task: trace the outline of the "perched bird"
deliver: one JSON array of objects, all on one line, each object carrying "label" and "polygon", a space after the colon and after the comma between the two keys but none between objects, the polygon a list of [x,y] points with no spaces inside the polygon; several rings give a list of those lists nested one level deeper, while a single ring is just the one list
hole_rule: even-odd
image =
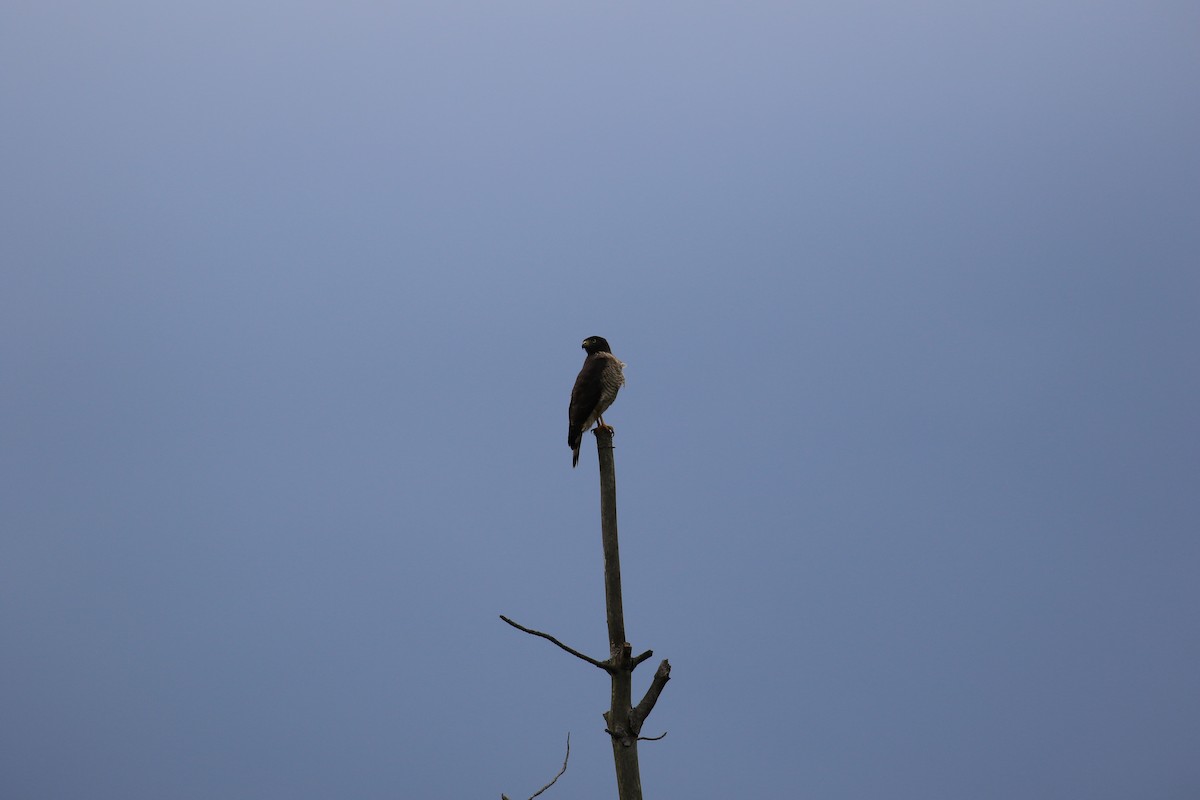
[{"label": "perched bird", "polygon": [[603,337],[592,336],[582,341],[582,347],[588,354],[576,379],[570,398],[568,444],[573,452],[572,467],[577,466],[583,433],[595,423],[607,428],[601,416],[612,404],[625,380],[623,374],[624,363],[620,361],[612,354],[609,344]]}]

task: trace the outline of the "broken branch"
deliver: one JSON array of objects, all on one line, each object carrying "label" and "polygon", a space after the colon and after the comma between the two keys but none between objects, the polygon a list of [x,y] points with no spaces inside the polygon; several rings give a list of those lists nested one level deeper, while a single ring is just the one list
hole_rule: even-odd
[{"label": "broken branch", "polygon": [[657,669],[650,686],[642,699],[630,714],[630,722],[635,734],[640,733],[642,725],[654,707],[663,689],[670,678],[670,665],[668,660],[664,659]]}]

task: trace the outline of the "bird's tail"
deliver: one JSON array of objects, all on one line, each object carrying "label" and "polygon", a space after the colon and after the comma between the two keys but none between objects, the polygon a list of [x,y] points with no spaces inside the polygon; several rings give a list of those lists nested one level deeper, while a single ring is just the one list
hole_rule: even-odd
[{"label": "bird's tail", "polygon": [[579,459],[582,436],[582,430],[577,430],[574,426],[570,426],[568,434],[568,446],[573,450],[572,468],[576,467]]}]

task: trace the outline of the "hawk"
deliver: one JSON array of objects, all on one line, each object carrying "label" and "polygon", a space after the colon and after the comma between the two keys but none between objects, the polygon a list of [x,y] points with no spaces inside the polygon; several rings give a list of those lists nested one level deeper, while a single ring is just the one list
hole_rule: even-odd
[{"label": "hawk", "polygon": [[611,406],[625,380],[623,374],[624,363],[620,361],[612,354],[609,344],[603,337],[592,336],[582,341],[582,347],[588,354],[576,379],[570,398],[568,444],[573,452],[572,467],[577,466],[583,433],[595,423],[606,427],[601,415]]}]

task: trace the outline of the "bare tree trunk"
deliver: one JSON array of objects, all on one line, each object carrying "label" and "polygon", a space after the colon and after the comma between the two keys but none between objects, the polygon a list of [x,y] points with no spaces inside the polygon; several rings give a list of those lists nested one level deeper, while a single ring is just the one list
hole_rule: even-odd
[{"label": "bare tree trunk", "polygon": [[616,504],[616,484],[612,429],[597,428],[595,432],[599,461],[601,498],[601,520],[607,619],[611,662],[614,667],[611,673],[611,709],[604,715],[611,738],[620,800],[642,800],[637,744],[637,732],[631,723],[632,705],[632,685],[631,646],[626,642],[623,611]]},{"label": "bare tree trunk", "polygon": [[608,673],[611,680],[610,708],[604,715],[612,744],[620,800],[642,800],[637,744],[639,740],[661,739],[665,733],[657,737],[639,737],[643,724],[655,705],[670,676],[671,666],[665,658],[658,666],[650,686],[637,706],[632,705],[632,674],[635,668],[654,654],[651,649],[632,657],[632,649],[625,636],[617,529],[615,470],[613,452],[613,429],[597,427],[594,431],[598,448],[601,490],[601,519],[607,618],[610,650],[608,659],[600,661],[565,644],[550,634],[525,627],[502,615],[501,619],[514,628],[549,641],[564,651]]}]

